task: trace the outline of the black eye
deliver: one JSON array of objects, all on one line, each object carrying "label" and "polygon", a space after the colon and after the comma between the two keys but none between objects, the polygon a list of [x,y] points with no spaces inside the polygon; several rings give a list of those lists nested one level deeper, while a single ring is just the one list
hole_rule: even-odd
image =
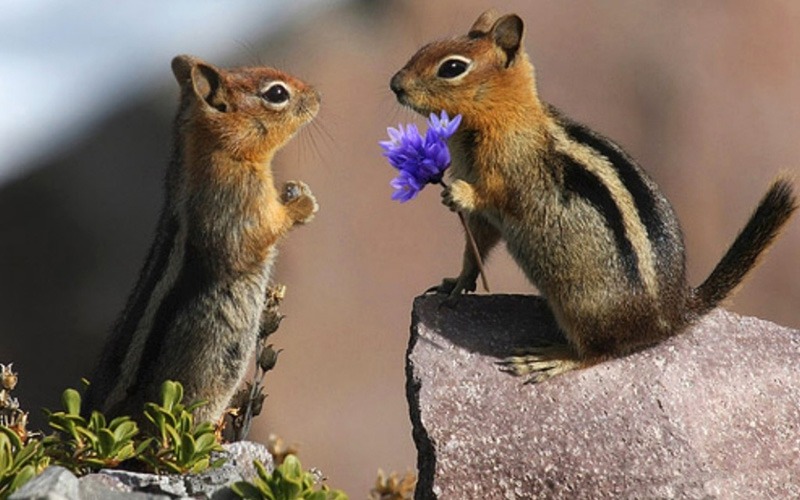
[{"label": "black eye", "polygon": [[463,59],[452,58],[444,61],[440,66],[437,73],[437,76],[443,78],[454,78],[462,74],[467,70],[469,63]]},{"label": "black eye", "polygon": [[275,83],[270,86],[263,92],[262,91],[261,97],[270,103],[275,104],[280,104],[285,102],[290,99],[290,92],[284,85],[279,83]]}]

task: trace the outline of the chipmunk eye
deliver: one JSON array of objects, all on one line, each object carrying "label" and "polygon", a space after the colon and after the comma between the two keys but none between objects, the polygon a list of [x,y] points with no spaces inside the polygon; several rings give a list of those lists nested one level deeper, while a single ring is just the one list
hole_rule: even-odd
[{"label": "chipmunk eye", "polygon": [[274,83],[261,93],[261,97],[268,102],[272,104],[281,104],[286,102],[290,99],[291,95],[289,91],[283,83]]},{"label": "chipmunk eye", "polygon": [[442,62],[438,69],[437,76],[443,78],[452,79],[466,72],[470,64],[468,60],[457,58],[450,58]]}]

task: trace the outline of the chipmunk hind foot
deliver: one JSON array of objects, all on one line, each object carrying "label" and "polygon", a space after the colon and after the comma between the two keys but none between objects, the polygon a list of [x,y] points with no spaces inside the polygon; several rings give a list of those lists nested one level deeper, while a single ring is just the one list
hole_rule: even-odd
[{"label": "chipmunk hind foot", "polygon": [[524,384],[537,384],[556,376],[567,372],[589,366],[593,363],[581,359],[573,347],[565,343],[548,343],[537,346],[527,347],[519,350],[513,355],[505,358],[497,362],[501,371],[517,376],[529,376]]}]

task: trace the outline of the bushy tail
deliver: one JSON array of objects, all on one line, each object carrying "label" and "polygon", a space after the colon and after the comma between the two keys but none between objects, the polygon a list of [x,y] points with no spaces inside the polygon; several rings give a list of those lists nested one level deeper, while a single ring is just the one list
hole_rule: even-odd
[{"label": "bushy tail", "polygon": [[778,178],[771,186],[744,227],[726,253],[705,281],[694,291],[690,306],[691,312],[701,315],[711,310],[728,295],[743,279],[746,274],[753,268],[764,251],[768,248],[792,214],[798,207],[792,184],[788,179]]}]

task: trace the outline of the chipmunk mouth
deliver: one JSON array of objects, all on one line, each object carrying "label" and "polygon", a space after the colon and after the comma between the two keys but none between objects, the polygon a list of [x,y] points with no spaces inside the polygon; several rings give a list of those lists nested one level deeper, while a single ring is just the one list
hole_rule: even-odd
[{"label": "chipmunk mouth", "polygon": [[320,107],[320,102],[321,98],[318,92],[315,91],[313,95],[303,96],[299,103],[298,110],[298,114],[307,121],[311,121],[318,114]]},{"label": "chipmunk mouth", "polygon": [[411,100],[409,94],[401,80],[402,76],[402,72],[398,72],[390,81],[390,88],[394,93],[399,104],[403,106],[407,107],[420,114],[426,115],[432,111],[420,106]]}]

